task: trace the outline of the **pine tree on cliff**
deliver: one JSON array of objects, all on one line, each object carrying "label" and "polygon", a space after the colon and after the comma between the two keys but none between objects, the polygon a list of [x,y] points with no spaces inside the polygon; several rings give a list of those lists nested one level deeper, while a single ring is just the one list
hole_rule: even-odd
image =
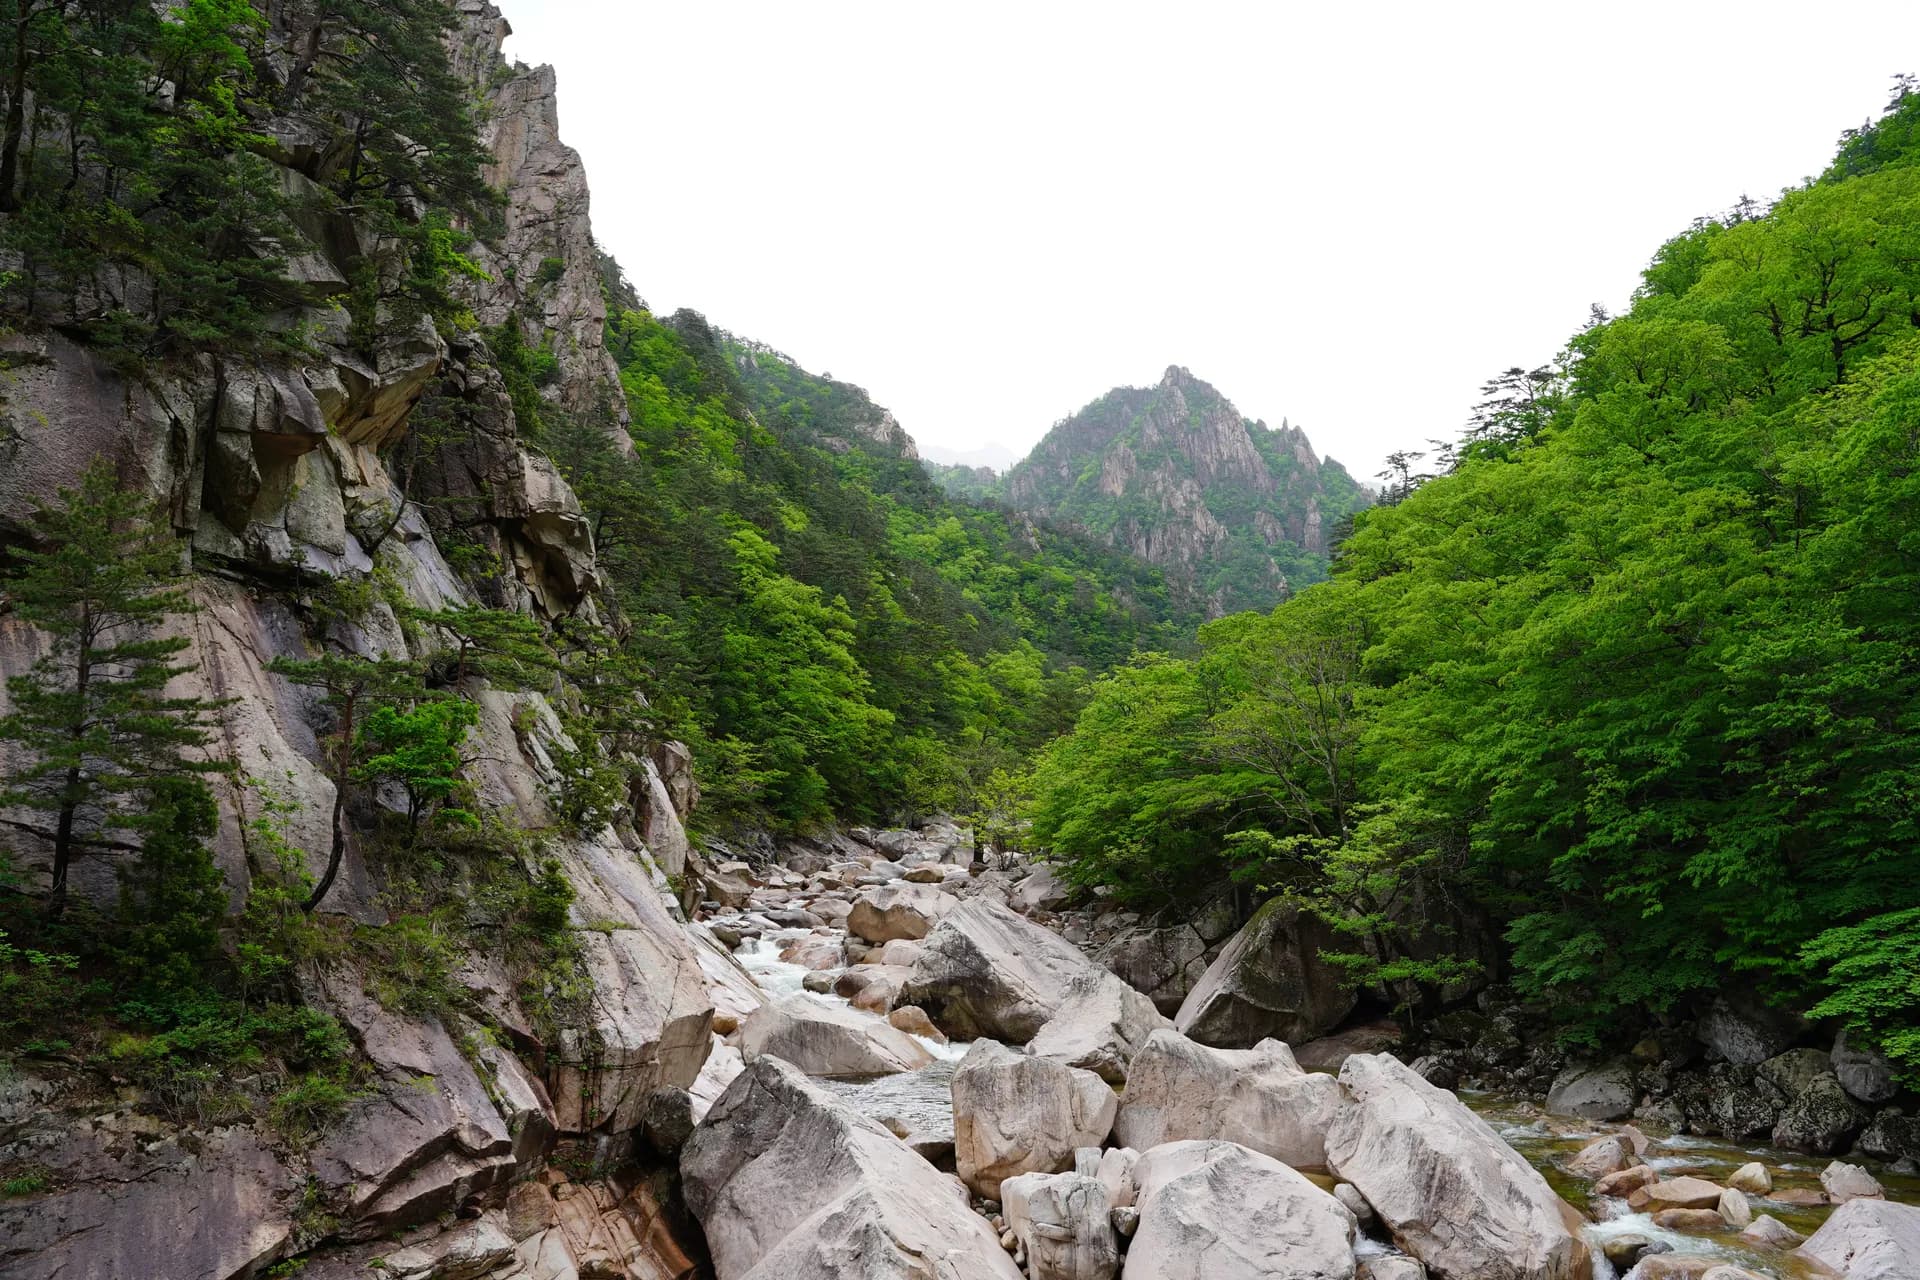
[{"label": "pine tree on cliff", "polygon": [[45,634],[49,647],[28,672],[7,680],[10,712],[0,720],[0,741],[14,745],[16,765],[0,778],[0,806],[42,814],[51,827],[31,821],[8,824],[51,846],[50,916],[64,907],[71,863],[77,853],[111,846],[110,831],[135,825],[132,798],[159,778],[220,770],[224,765],[198,755],[211,739],[210,718],[221,704],[201,698],[168,696],[166,685],[194,668],[175,660],[191,643],[184,637],[157,634],[168,619],[192,612],[177,540],[144,495],[119,487],[110,465],[96,461],[77,491],[61,490],[57,504],[40,507],[29,521],[34,545],[14,551],[10,575],[0,584],[7,609]]}]

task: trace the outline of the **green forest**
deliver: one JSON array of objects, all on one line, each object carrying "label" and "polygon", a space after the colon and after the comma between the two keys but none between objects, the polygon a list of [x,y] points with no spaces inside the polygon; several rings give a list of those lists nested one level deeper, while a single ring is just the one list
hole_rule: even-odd
[{"label": "green forest", "polygon": [[1504,972],[1583,1038],[1631,1028],[1697,994],[1738,986],[1878,1034],[1889,1055],[1920,1072],[1920,504],[1920,95],[1904,81],[1883,120],[1847,134],[1830,169],[1772,204],[1700,220],[1657,250],[1626,313],[1594,318],[1551,367],[1500,379],[1443,472],[1360,514],[1330,580],[1265,615],[1232,616],[1201,629],[1197,655],[1145,657],[1099,680],[1074,732],[1046,747],[1033,771],[1033,838],[1063,860],[1074,878],[1155,905],[1231,883],[1312,903],[1351,933],[1354,968],[1430,1005],[1464,965]]}]

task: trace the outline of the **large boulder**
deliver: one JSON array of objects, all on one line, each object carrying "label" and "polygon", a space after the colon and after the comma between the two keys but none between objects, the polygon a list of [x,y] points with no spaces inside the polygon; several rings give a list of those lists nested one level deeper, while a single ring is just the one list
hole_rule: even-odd
[{"label": "large boulder", "polygon": [[1567,1224],[1572,1212],[1534,1169],[1455,1096],[1430,1084],[1405,1065],[1384,1054],[1348,1058],[1339,1077],[1343,1098],[1327,1136],[1329,1169],[1361,1190],[1399,1246],[1443,1280],[1586,1280],[1591,1268],[1586,1246]]},{"label": "large boulder", "polygon": [[1182,1140],[1231,1140],[1295,1168],[1324,1168],[1327,1162],[1326,1134],[1340,1101],[1340,1087],[1332,1076],[1302,1071],[1285,1045],[1269,1039],[1248,1050],[1222,1050],[1203,1046],[1171,1030],[1155,1031],[1135,1060],[1114,1126],[1117,1142],[1142,1151]]},{"label": "large boulder", "polygon": [[1845,1150],[1868,1121],[1868,1113],[1848,1095],[1834,1074],[1828,1071],[1813,1078],[1781,1113],[1772,1135],[1774,1145],[1819,1154],[1830,1154]]},{"label": "large boulder", "polygon": [[1635,1072],[1631,1063],[1622,1061],[1595,1065],[1569,1067],[1555,1078],[1549,1090],[1546,1105],[1550,1112],[1604,1121],[1623,1120],[1632,1114],[1635,1101]]},{"label": "large boulder", "polygon": [[1351,1280],[1355,1273],[1353,1246],[1356,1218],[1337,1199],[1285,1165],[1233,1142],[1173,1142],[1143,1154],[1134,1169],[1139,1220],[1127,1257],[1126,1280]]},{"label": "large boulder", "polygon": [[1056,911],[1064,907],[1071,898],[1072,890],[1048,865],[1042,864],[1036,866],[1015,886],[1008,905],[1023,914],[1029,914],[1035,911]]},{"label": "large boulder", "polygon": [[1005,1222],[1025,1252],[1030,1280],[1113,1280],[1120,1262],[1119,1242],[1111,1224],[1111,1204],[1107,1189],[1097,1177],[1070,1172],[1057,1174],[1023,1174],[1006,1180],[1000,1189]]},{"label": "large boulder", "polygon": [[1791,1018],[1776,1011],[1759,1007],[1742,1007],[1722,997],[1716,1000],[1699,1021],[1697,1033],[1700,1040],[1723,1059],[1738,1066],[1755,1066],[1784,1052],[1796,1039],[1796,1029]]},{"label": "large boulder", "polygon": [[933,1062],[932,1056],[919,1042],[880,1019],[798,993],[756,1009],[740,1027],[740,1051],[748,1063],[770,1055],[787,1061],[808,1075],[830,1079],[856,1079],[916,1070]]},{"label": "large boulder", "polygon": [[773,1058],[762,1058],[748,1066],[721,1097],[685,1145],[680,1162],[685,1201],[704,1226],[718,1280],[980,1280],[1021,1280],[1019,1272],[984,1219],[971,1212],[961,1188],[876,1123],[805,1079],[795,1067]]},{"label": "large boulder", "polygon": [[1172,1026],[1146,996],[1108,975],[1093,973],[1072,987],[1062,1005],[1029,1044],[1031,1053],[1095,1072],[1110,1083],[1120,1085],[1127,1083],[1130,1063],[1151,1036]]},{"label": "large boulder", "polygon": [[1095,953],[1095,958],[1126,983],[1147,996],[1164,1015],[1173,1016],[1189,992],[1207,972],[1206,945],[1194,925],[1183,923],[1165,927],[1139,926],[1119,934]]},{"label": "large boulder", "polygon": [[1863,1103],[1876,1104],[1890,1101],[1900,1090],[1890,1062],[1882,1054],[1860,1044],[1843,1029],[1837,1037],[1830,1055],[1832,1068],[1844,1090],[1853,1098]]},{"label": "large boulder", "polygon": [[1176,1027],[1191,1038],[1216,1047],[1245,1048],[1269,1037],[1291,1042],[1314,1039],[1335,1027],[1353,1008],[1357,997],[1344,983],[1344,971],[1321,960],[1321,953],[1341,950],[1343,944],[1324,923],[1278,898],[1265,904],[1223,950],[1174,1015]]},{"label": "large boulder", "polygon": [[1077,948],[1053,932],[988,899],[972,899],[947,914],[927,937],[898,1003],[921,1006],[946,1033],[960,1039],[992,1038],[1019,1045],[1028,1042],[1050,1021],[1074,991],[1092,983],[1101,971]]},{"label": "large boulder", "polygon": [[926,937],[940,920],[958,905],[958,899],[935,886],[902,882],[896,882],[866,889],[854,901],[846,922],[847,929],[856,936],[876,944],[898,939],[916,940]]},{"label": "large boulder", "polygon": [[1073,1168],[1076,1148],[1102,1146],[1111,1131],[1118,1104],[1112,1089],[1097,1075],[1047,1059],[1024,1055],[988,1039],[976,1041],[953,1073],[952,1088],[956,1169],[961,1179],[981,1195],[997,1199],[1002,1180],[1027,1172],[1055,1173]]},{"label": "large boulder", "polygon": [[1839,1207],[1797,1252],[1827,1267],[1848,1280],[1910,1280],[1916,1273],[1916,1259],[1920,1259],[1920,1207],[1872,1199],[1854,1199]]}]

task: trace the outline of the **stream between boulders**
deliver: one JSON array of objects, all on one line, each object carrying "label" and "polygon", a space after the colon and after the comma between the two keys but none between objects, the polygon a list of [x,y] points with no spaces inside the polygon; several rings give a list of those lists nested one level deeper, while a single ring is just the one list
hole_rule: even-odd
[{"label": "stream between boulders", "polygon": [[[920,1023],[918,1008],[887,1016],[902,1000],[903,961],[911,964],[938,918],[890,932],[909,944],[877,943],[850,934],[836,900],[874,917],[872,890],[911,884],[922,900],[935,888],[967,892],[967,868],[936,863],[940,874],[906,875],[914,861],[874,858],[868,868],[842,867],[846,883],[822,893],[820,880],[775,867],[758,874],[735,862],[725,870],[752,887],[727,906],[709,902],[706,922],[770,1006],[796,1000],[798,1015],[857,1022],[890,1038],[902,1034],[921,1050],[909,1068],[876,1075],[815,1074],[811,1081],[886,1129],[940,1170],[955,1170],[956,1074],[974,1044]],[[1594,1280],[1700,1277],[1718,1266],[1710,1280],[1743,1280],[1747,1276],[1802,1280],[1823,1276],[1920,1277],[1920,1256],[1905,1270],[1834,1271],[1790,1248],[1765,1247],[1726,1222],[1702,1225],[1700,1213],[1682,1229],[1654,1222],[1655,1203],[1637,1211],[1621,1196],[1595,1194],[1595,1177],[1577,1169],[1582,1151],[1613,1134],[1642,1145],[1628,1163],[1647,1165],[1663,1181],[1697,1177],[1723,1187],[1742,1166],[1764,1165],[1771,1186],[1747,1195],[1742,1213],[1769,1218],[1798,1237],[1811,1237],[1836,1210],[1821,1185],[1828,1158],[1672,1132],[1650,1123],[1636,1127],[1552,1114],[1528,1099],[1462,1089],[1457,1096],[1580,1214]],[[1361,1231],[1352,1245],[1360,1276],[1399,1280],[1429,1274],[1399,1252],[1386,1228],[1362,1205]],[[1073,1264],[1035,1268],[995,1201],[975,1194],[968,1197],[1027,1275],[1071,1276]],[[1875,1168],[1873,1173],[1888,1202],[1920,1203],[1920,1179]],[[708,1101],[740,1071],[739,1057],[715,1055],[721,1077],[707,1086]],[[868,979],[885,984],[878,999],[836,994]],[[1332,1192],[1342,1179],[1303,1165],[1307,1180]],[[817,924],[792,914],[804,903],[825,913]],[[732,1019],[722,1020],[734,1047],[743,1041]],[[1082,1149],[1079,1171],[1092,1175],[1092,1160]],[[1340,1202],[1353,1205],[1353,1187],[1343,1187]],[[1097,1260],[1081,1274],[1107,1274]],[[1233,1275],[1296,1274],[1255,1269]],[[751,1016],[749,997],[738,1011],[742,1021]]]}]

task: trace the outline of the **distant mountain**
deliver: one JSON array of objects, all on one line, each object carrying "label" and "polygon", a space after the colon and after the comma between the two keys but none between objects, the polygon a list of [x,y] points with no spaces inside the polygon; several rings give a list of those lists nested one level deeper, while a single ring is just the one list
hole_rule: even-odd
[{"label": "distant mountain", "polygon": [[975,448],[960,449],[934,444],[921,444],[919,453],[927,461],[947,466],[1003,473],[1018,461],[1019,455],[1003,443],[993,442]]},{"label": "distant mountain", "polygon": [[[1036,448],[985,492],[1022,512],[1071,523],[1162,568],[1171,584],[1211,615],[1270,607],[1295,589],[1326,577],[1330,542],[1342,520],[1368,503],[1368,496],[1339,463],[1318,457],[1303,432],[1284,423],[1277,429],[1244,417],[1219,391],[1176,365],[1152,388],[1116,388],[1054,427]],[[951,492],[965,492],[967,477],[935,473]]]}]

